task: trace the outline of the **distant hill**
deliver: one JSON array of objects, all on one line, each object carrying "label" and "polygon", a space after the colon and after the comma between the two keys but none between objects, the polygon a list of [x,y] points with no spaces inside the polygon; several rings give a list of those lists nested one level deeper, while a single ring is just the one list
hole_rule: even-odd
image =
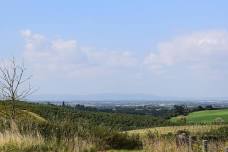
[{"label": "distant hill", "polygon": [[102,94],[86,94],[82,95],[64,94],[43,94],[35,95],[31,96],[30,100],[37,101],[123,101],[127,102],[132,101],[138,101],[140,104],[140,101],[185,101],[201,101],[212,102],[220,100],[222,101],[227,100],[228,102],[228,97],[204,97],[200,98],[184,97],[164,96],[160,96],[152,94],[146,94],[140,93],[128,94],[108,93],[104,93]]}]

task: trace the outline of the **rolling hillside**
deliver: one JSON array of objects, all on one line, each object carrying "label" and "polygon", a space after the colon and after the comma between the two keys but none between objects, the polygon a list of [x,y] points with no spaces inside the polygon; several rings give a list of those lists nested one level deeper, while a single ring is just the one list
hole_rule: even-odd
[{"label": "rolling hillside", "polygon": [[[57,124],[70,123],[75,125],[79,124],[95,126],[111,127],[121,131],[128,130],[143,128],[147,128],[152,126],[156,126],[158,124],[162,124],[166,122],[165,120],[151,116],[150,116],[127,114],[110,113],[104,112],[97,112],[80,110],[74,107],[66,106],[60,106],[49,104],[28,103],[26,102],[16,102],[17,111],[16,117],[19,122],[26,120],[33,122],[33,121],[40,122],[47,122],[53,124]],[[9,102],[2,101],[0,104],[0,118],[6,119],[10,117],[10,113],[11,107]]]},{"label": "rolling hillside", "polygon": [[[38,114],[31,111],[27,110],[24,108],[18,108],[16,109],[15,120],[16,122],[27,123],[31,123],[38,124],[47,123],[47,120],[43,117]],[[1,123],[5,122],[10,119],[11,112],[11,108],[9,104],[7,103],[1,102],[0,107],[0,119]]]}]

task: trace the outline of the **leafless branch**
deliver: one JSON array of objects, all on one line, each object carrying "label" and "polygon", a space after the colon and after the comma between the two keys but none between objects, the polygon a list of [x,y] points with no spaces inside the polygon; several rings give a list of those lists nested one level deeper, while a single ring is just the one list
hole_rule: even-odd
[{"label": "leafless branch", "polygon": [[24,99],[35,92],[36,90],[33,89],[30,84],[30,79],[31,81],[32,76],[27,76],[25,75],[26,69],[24,66],[24,64],[16,64],[14,57],[11,61],[6,64],[4,64],[0,65],[0,90],[1,95],[4,100],[8,100],[12,101],[14,107],[15,102],[19,100],[23,100]]}]

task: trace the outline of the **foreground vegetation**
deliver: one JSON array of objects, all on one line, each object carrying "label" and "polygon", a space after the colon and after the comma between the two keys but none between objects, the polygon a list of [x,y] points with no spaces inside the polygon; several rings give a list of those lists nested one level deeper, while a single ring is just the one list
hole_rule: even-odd
[{"label": "foreground vegetation", "polygon": [[120,133],[121,131],[138,128],[144,128],[166,123],[164,120],[150,116],[119,114],[108,113],[102,112],[82,111],[70,106],[60,106],[49,104],[41,104],[22,102],[16,102],[16,108],[15,119],[10,119],[11,106],[10,101],[0,101],[0,127],[1,137],[5,139],[2,145],[0,143],[1,151],[11,149],[17,151],[64,151],[68,152],[75,151],[95,151],[107,149],[142,149],[142,143],[139,139],[139,136],[135,135],[131,136],[125,133]]},{"label": "foreground vegetation", "polygon": [[75,152],[116,151],[125,152],[130,151],[134,152],[139,151],[166,152],[187,152],[188,146],[185,144],[181,146],[177,147],[175,140],[177,134],[182,131],[183,132],[194,137],[194,142],[193,147],[194,151],[198,152],[202,151],[201,147],[202,139],[208,139],[210,142],[210,148],[216,151],[223,149],[227,145],[228,135],[228,128],[226,124],[190,125],[183,125],[175,126],[166,119],[145,115],[124,114],[81,110],[76,107],[73,107],[64,105],[60,106],[49,104],[42,104],[22,102],[16,102],[15,120],[10,118],[11,106],[10,101],[0,101],[0,151],[4,152]]}]

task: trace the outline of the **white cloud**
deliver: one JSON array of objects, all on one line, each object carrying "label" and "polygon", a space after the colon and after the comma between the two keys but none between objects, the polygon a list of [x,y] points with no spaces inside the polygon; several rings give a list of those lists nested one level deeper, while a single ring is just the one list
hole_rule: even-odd
[{"label": "white cloud", "polygon": [[71,49],[75,49],[77,44],[78,43],[74,40],[65,41],[61,39],[59,39],[54,41],[53,40],[52,45],[53,49],[59,50],[63,50],[68,49],[66,50]]},{"label": "white cloud", "polygon": [[63,77],[83,76],[92,76],[107,73],[113,69],[118,68],[129,68],[137,64],[137,59],[130,53],[126,51],[122,51],[102,50],[92,49],[88,47],[79,45],[76,40],[65,40],[60,38],[52,40],[43,35],[35,33],[29,30],[22,30],[21,34],[25,41],[25,45],[24,56],[25,60],[29,62],[29,63],[36,72],[36,76],[39,71],[44,71],[41,73],[45,73],[45,77],[49,74],[55,75],[57,72],[59,76],[61,72]]},{"label": "white cloud", "polygon": [[[223,83],[227,81],[228,71],[226,70],[228,67],[228,31],[215,31],[197,32],[190,34],[175,37],[168,41],[159,43],[156,50],[151,51],[149,54],[141,54],[137,56],[126,50],[116,50],[92,48],[91,46],[81,46],[76,39],[67,40],[62,38],[51,39],[41,34],[33,32],[29,30],[25,30],[20,32],[25,41],[25,49],[23,55],[27,66],[31,69],[35,79],[38,84],[43,83],[42,89],[47,91],[51,90],[54,92],[58,90],[61,92],[68,91],[74,93],[75,90],[83,92],[88,92],[123,91],[129,90],[150,92],[165,92],[168,94],[173,92],[178,95],[182,93],[193,92],[197,94],[202,90],[202,94],[208,91],[209,93],[217,92],[217,95],[224,91],[227,86]],[[61,85],[65,89],[57,88]],[[38,80],[42,78],[45,80]],[[60,85],[56,83],[61,83]]]},{"label": "white cloud", "polygon": [[204,72],[213,71],[219,74],[224,72],[224,68],[220,68],[228,65],[227,61],[228,53],[228,32],[224,31],[216,31],[196,32],[188,35],[178,36],[168,41],[159,43],[156,50],[145,56],[144,60],[138,58],[128,51],[119,51],[102,49],[92,48],[88,46],[82,46],[75,40],[66,40],[61,38],[55,39],[50,39],[41,34],[35,33],[29,30],[25,30],[20,32],[25,41],[25,47],[24,56],[25,58],[36,72],[36,76],[41,70],[45,77],[51,74],[66,77],[73,77],[82,76],[80,77],[90,76],[112,74],[112,72],[121,72],[123,71],[128,72],[132,71],[141,75],[148,73],[147,68],[152,69],[152,72],[161,74],[175,67],[180,73],[183,68],[186,68],[197,73]]},{"label": "white cloud", "polygon": [[179,66],[192,68],[193,69],[205,67],[205,69],[209,67],[210,69],[217,68],[220,64],[227,65],[226,61],[228,56],[228,31],[208,31],[206,32],[198,32],[183,36],[179,36],[169,41],[160,43],[156,52],[152,52],[147,56],[145,57],[144,64],[148,66],[154,70],[163,70]]},{"label": "white cloud", "polygon": [[124,51],[120,52],[107,50],[97,51],[87,50],[85,51],[89,61],[92,64],[96,64],[104,66],[117,67],[121,68],[122,67],[129,67],[134,66],[136,65],[138,61],[137,60],[132,54],[127,51]]}]

